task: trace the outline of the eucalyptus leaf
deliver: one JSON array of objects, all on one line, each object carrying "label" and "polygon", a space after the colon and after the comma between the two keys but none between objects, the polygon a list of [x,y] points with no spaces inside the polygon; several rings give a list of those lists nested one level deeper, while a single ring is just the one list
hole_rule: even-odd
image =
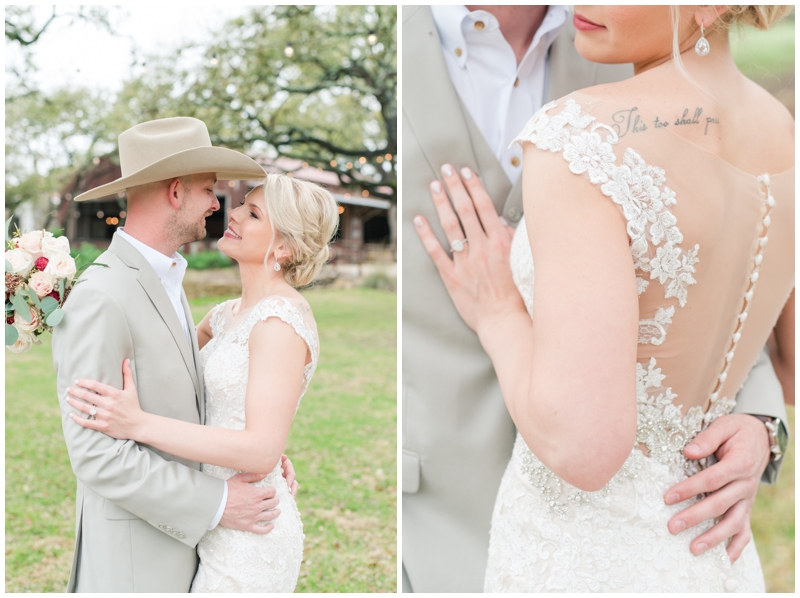
[{"label": "eucalyptus leaf", "polygon": [[27,302],[23,296],[19,293],[18,293],[11,297],[11,302],[15,310],[20,316],[26,322],[30,323],[32,319],[29,306]]},{"label": "eucalyptus leaf", "polygon": [[28,287],[22,287],[24,288],[17,292],[24,297],[29,301],[33,303],[36,308],[41,309],[41,305],[40,301],[38,297],[34,291]]},{"label": "eucalyptus leaf", "polygon": [[17,341],[19,337],[19,333],[16,327],[5,323],[5,345],[13,345]]},{"label": "eucalyptus leaf", "polygon": [[11,273],[13,270],[13,268],[11,264],[8,260],[5,260],[5,272]]},{"label": "eucalyptus leaf", "polygon": [[58,301],[52,297],[48,296],[41,299],[41,308],[45,315],[48,315],[52,312],[59,307]]},{"label": "eucalyptus leaf", "polygon": [[64,298],[65,284],[65,280],[66,279],[62,278],[59,281],[59,297],[62,303],[63,303]]},{"label": "eucalyptus leaf", "polygon": [[46,324],[49,326],[55,326],[59,324],[62,320],[64,316],[63,309],[58,308],[48,315],[46,319]]}]

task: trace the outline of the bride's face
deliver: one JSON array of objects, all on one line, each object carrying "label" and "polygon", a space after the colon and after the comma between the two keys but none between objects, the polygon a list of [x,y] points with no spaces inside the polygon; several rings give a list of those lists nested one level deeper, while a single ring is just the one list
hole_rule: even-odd
[{"label": "bride's face", "polygon": [[[664,61],[671,56],[673,43],[672,16],[669,6],[633,6],[575,5],[573,22],[577,30],[575,41],[575,47],[582,56],[590,61],[607,64],[621,64],[625,63],[644,64]],[[686,39],[693,31],[693,13],[688,7],[680,11],[681,19],[679,34],[680,41]]]},{"label": "bride's face", "polygon": [[[228,215],[229,225],[223,236],[218,242],[218,249],[241,264],[250,263],[263,264],[265,255],[270,248],[273,237],[273,231],[266,211],[262,185],[250,191],[240,206],[230,211]],[[275,253],[280,243],[276,242],[271,249],[271,253]]]}]

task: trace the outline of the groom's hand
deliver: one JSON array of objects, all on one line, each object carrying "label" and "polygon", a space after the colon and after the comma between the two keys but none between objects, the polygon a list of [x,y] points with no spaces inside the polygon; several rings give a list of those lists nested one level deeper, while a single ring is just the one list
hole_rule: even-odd
[{"label": "groom's hand", "polygon": [[299,484],[296,480],[296,474],[292,463],[288,457],[285,454],[281,456],[282,472],[292,497],[296,498],[296,495]]},{"label": "groom's hand", "polygon": [[259,488],[251,484],[264,479],[267,474],[241,473],[228,479],[228,496],[224,512],[219,524],[225,527],[242,531],[248,531],[258,534],[265,534],[270,532],[275,526],[271,523],[280,513],[275,487]]},{"label": "groom's hand", "polygon": [[719,462],[670,488],[665,495],[665,502],[672,505],[701,493],[707,493],[705,498],[673,516],[668,523],[669,531],[674,534],[712,518],[723,517],[712,528],[693,540],[690,546],[692,553],[699,554],[731,537],[727,552],[732,562],[738,559],[750,539],[750,514],[761,477],[768,463],[770,454],[770,443],[768,434],[763,422],[748,414],[730,414],[717,419],[683,450],[687,458],[698,459],[715,454]]}]

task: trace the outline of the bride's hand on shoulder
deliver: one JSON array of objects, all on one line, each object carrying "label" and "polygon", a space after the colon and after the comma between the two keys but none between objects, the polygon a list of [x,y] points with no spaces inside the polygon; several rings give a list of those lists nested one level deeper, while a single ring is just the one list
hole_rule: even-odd
[{"label": "bride's hand on shoulder", "polygon": [[141,410],[137,392],[129,362],[127,358],[123,363],[123,389],[119,390],[111,386],[92,380],[78,379],[73,387],[67,387],[67,403],[77,410],[90,416],[89,418],[84,418],[72,413],[70,414],[74,422],[82,427],[102,432],[114,438],[138,440],[147,414]]},{"label": "bride's hand on shoulder", "polygon": [[453,204],[439,181],[433,181],[429,189],[442,227],[451,245],[452,258],[440,243],[426,219],[421,216],[414,217],[414,224],[426,250],[432,258],[459,313],[469,327],[480,334],[482,329],[490,329],[495,318],[511,313],[525,312],[524,303],[513,281],[509,260],[511,241],[515,230],[501,219],[477,176],[468,168],[463,168],[460,176],[451,165],[445,164],[441,171]]}]

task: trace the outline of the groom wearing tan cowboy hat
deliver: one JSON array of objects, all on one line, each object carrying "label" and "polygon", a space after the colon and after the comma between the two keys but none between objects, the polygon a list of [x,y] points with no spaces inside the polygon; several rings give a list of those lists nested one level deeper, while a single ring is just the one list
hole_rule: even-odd
[{"label": "groom wearing tan cowboy hat", "polygon": [[194,118],[178,117],[140,123],[118,136],[122,178],[77,196],[76,201],[94,200],[126,189],[128,202],[125,228],[117,231],[108,250],[96,260],[108,267],[89,267],[64,305],[65,318],[53,335],[53,352],[64,435],[72,467],[78,480],[76,514],[76,541],[68,592],[188,592],[197,566],[196,544],[205,532],[217,525],[266,534],[273,527],[262,525],[275,517],[275,489],[250,486],[263,475],[241,474],[225,481],[203,474],[197,464],[130,441],[118,440],[74,424],[71,409],[64,400],[77,378],[94,379],[122,389],[122,362],[129,358],[143,410],[193,423],[203,423],[205,414],[203,383],[197,339],[189,307],[181,285],[187,262],[176,252],[181,245],[206,237],[205,218],[220,208],[213,189],[216,180],[263,179],[264,171],[255,161],[237,151],[212,146],[205,124]]}]

